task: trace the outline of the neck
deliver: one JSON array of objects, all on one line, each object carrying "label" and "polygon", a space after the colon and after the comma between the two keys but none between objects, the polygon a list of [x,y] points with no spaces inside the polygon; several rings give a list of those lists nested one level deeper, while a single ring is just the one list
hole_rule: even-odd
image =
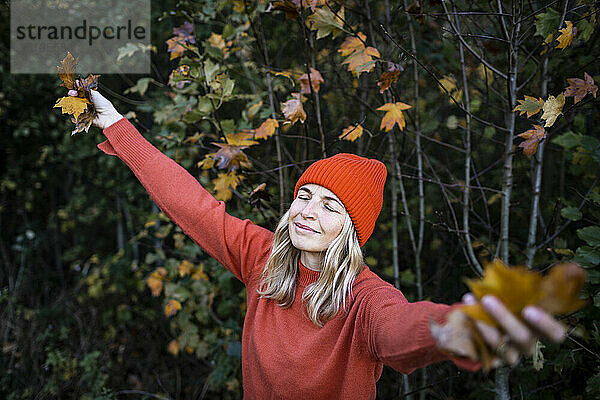
[{"label": "neck", "polygon": [[309,269],[316,271],[321,271],[322,267],[323,257],[324,259],[324,253],[316,252],[312,252],[302,251],[301,254],[300,259],[303,265]]}]

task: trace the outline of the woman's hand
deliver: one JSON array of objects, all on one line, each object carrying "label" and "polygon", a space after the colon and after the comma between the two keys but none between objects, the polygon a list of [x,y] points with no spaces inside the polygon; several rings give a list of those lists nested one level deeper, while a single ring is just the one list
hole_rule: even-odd
[{"label": "woman's hand", "polygon": [[[123,116],[117,112],[113,104],[96,90],[91,90],[90,95],[96,111],[97,115],[93,121],[93,125],[99,127],[100,129],[104,129],[123,118]],[[77,90],[70,90],[68,95],[77,96]]]},{"label": "woman's hand", "polygon": [[[562,342],[566,336],[566,330],[562,324],[540,308],[535,306],[526,306],[522,312],[522,319],[527,322],[524,323],[511,313],[498,298],[488,295],[481,298],[481,303],[486,310],[499,324],[504,332],[480,321],[475,322],[477,328],[483,339],[497,359],[496,363],[517,364],[521,355],[530,356],[535,352],[537,339],[542,338],[558,343]],[[472,294],[468,293],[463,298],[464,304],[473,304],[477,301]]]},{"label": "woman's hand", "polygon": [[[498,298],[488,295],[481,298],[481,303],[489,315],[497,321],[500,329],[479,321],[474,321],[459,309],[451,312],[445,325],[431,325],[432,333],[440,349],[459,356],[465,356],[482,362],[485,369],[497,367],[504,365],[514,365],[518,363],[522,355],[530,356],[535,352],[537,340],[541,338],[550,340],[557,343],[562,342],[566,336],[566,330],[562,324],[540,308],[535,306],[528,306],[523,309],[521,320],[511,313]],[[477,299],[470,293],[463,296],[463,303],[468,304],[475,304]],[[485,351],[489,356],[482,358],[481,346],[485,346]]]}]

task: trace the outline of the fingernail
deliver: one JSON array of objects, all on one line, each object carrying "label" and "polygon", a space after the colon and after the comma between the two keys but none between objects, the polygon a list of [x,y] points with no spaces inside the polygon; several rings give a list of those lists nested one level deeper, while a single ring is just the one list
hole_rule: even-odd
[{"label": "fingernail", "polygon": [[490,307],[494,307],[497,306],[498,302],[498,301],[495,297],[490,295],[487,295],[483,297],[481,301],[482,302],[484,306]]},{"label": "fingernail", "polygon": [[534,323],[539,321],[541,319],[541,315],[540,311],[536,308],[534,307],[528,306],[523,309],[522,313],[525,318],[529,321]]},{"label": "fingernail", "polygon": [[68,93],[69,96],[77,96],[78,93],[77,90],[69,90]]}]

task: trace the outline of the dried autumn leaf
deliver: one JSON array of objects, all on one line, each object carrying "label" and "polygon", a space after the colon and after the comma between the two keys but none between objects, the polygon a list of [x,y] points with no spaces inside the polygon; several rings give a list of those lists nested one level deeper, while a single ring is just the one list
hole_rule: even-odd
[{"label": "dried autumn leaf", "polygon": [[292,99],[282,103],[282,112],[286,119],[284,125],[290,124],[291,125],[295,124],[296,121],[300,120],[303,124],[307,116],[303,108],[302,103],[298,96],[298,98]]},{"label": "dried autumn leaf", "polygon": [[147,284],[151,291],[153,296],[159,296],[163,286],[163,281],[166,280],[167,272],[165,268],[159,266],[147,279]]},{"label": "dried autumn leaf", "polygon": [[254,141],[253,138],[254,134],[252,130],[242,130],[242,131],[235,133],[226,134],[226,140],[228,144],[235,146],[246,146],[246,147],[258,144],[258,142]]},{"label": "dried autumn leaf", "polygon": [[[584,304],[577,297],[585,279],[585,272],[575,264],[561,264],[552,268],[557,270],[551,272],[545,277],[535,271],[530,270],[524,267],[507,267],[498,259],[486,266],[483,278],[479,280],[466,280],[475,297],[479,300],[486,295],[495,295],[517,318],[521,318],[522,309],[529,305],[536,305],[550,313],[562,313],[571,312]],[[498,327],[497,322],[489,316],[481,304],[475,304],[462,306],[461,310],[471,317],[492,326]]]},{"label": "dried autumn leaf", "polygon": [[395,103],[387,103],[376,109],[382,111],[386,111],[386,113],[382,119],[380,129],[386,132],[391,131],[393,128],[394,124],[398,124],[400,130],[403,130],[405,126],[405,120],[402,111],[409,109],[413,106],[411,106],[401,102],[397,102]]},{"label": "dried autumn leaf", "polygon": [[544,279],[541,286],[541,290],[544,294],[537,304],[546,311],[553,314],[567,314],[575,311],[585,305],[585,302],[577,297],[585,282],[585,271],[576,264],[572,263],[563,263],[552,268],[550,272]]},{"label": "dried autumn leaf", "polygon": [[380,88],[380,93],[382,93],[390,87],[394,83],[395,83],[400,75],[404,70],[402,67],[397,64],[392,63],[388,63],[389,65],[388,70],[382,73],[377,83]]},{"label": "dried autumn leaf", "polygon": [[596,99],[596,94],[598,90],[598,86],[595,85],[592,77],[584,71],[584,79],[574,78],[569,78],[567,79],[570,85],[570,86],[566,88],[564,93],[565,97],[569,97],[574,96],[574,104],[578,103],[582,99],[590,92]]},{"label": "dried autumn leaf", "polygon": [[262,101],[258,101],[260,102],[256,103],[249,107],[247,113],[248,119],[252,120],[256,114],[260,109],[262,107],[263,103]]},{"label": "dried autumn leaf", "polygon": [[536,153],[539,143],[546,137],[546,133],[544,128],[538,125],[533,125],[534,129],[531,129],[518,135],[518,136],[526,140],[519,144],[519,147],[523,148],[523,152],[526,156],[530,156]]},{"label": "dried autumn leaf", "polygon": [[175,315],[178,311],[182,309],[181,303],[179,301],[172,299],[170,299],[165,306],[164,311],[165,316],[169,317]]},{"label": "dried autumn leaf", "polygon": [[244,178],[236,174],[235,171],[231,171],[227,173],[219,173],[217,178],[213,180],[214,185],[215,197],[218,200],[226,201],[232,198],[232,193],[231,189],[235,189],[240,182]]},{"label": "dried autumn leaf", "polygon": [[207,281],[209,280],[208,276],[203,270],[203,264],[200,264],[198,268],[194,269],[193,274],[192,272],[191,279],[194,280],[203,280]]},{"label": "dried autumn leaf", "polygon": [[167,347],[167,351],[172,354],[172,355],[177,356],[179,349],[178,341],[174,339],[170,341]]},{"label": "dried autumn leaf", "polygon": [[208,153],[203,160],[197,163],[197,167],[204,169],[210,169],[214,167],[214,155],[217,153]]},{"label": "dried autumn leaf", "polygon": [[75,60],[69,51],[66,56],[61,62],[61,66],[57,66],[59,78],[63,81],[61,85],[68,89],[75,90],[75,79],[74,75],[76,66],[78,62],[79,57]]},{"label": "dried autumn leaf", "polygon": [[70,96],[59,98],[53,108],[61,108],[63,114],[68,114],[72,115],[76,119],[86,110],[88,106],[91,102],[87,99],[78,97]]},{"label": "dried autumn leaf", "polygon": [[373,57],[380,58],[380,53],[376,48],[372,47],[366,47],[365,49],[356,51],[347,57],[341,64],[348,64],[347,70],[351,72],[358,77],[361,72],[371,72],[375,65],[375,61],[373,61]]},{"label": "dried autumn leaf", "polygon": [[565,21],[566,27],[559,30],[561,33],[556,40],[560,43],[555,48],[563,49],[571,44],[575,35],[578,29],[573,27],[572,21]]},{"label": "dried autumn leaf", "polygon": [[210,37],[206,40],[214,47],[220,49],[223,53],[224,58],[227,58],[229,55],[229,50],[228,45],[223,38],[222,35],[212,32]]},{"label": "dried autumn leaf", "polygon": [[443,93],[447,93],[451,98],[449,101],[451,104],[453,99],[455,103],[460,103],[462,96],[462,90],[457,87],[456,81],[453,77],[446,75],[441,78],[439,82],[440,89]]},{"label": "dried autumn leaf", "polygon": [[255,130],[254,137],[256,139],[266,139],[272,136],[275,132],[275,128],[279,126],[277,120],[269,118],[263,122],[260,127]]},{"label": "dried autumn leaf", "polygon": [[289,0],[285,0],[281,1],[272,1],[269,5],[268,11],[272,10],[283,11],[287,19],[295,20],[297,18],[299,9],[293,1]]},{"label": "dried autumn leaf", "polygon": [[550,96],[546,101],[543,106],[543,114],[541,118],[546,121],[544,127],[551,127],[562,112],[562,109],[565,103],[565,95],[562,93],[557,96],[558,97]]},{"label": "dried autumn leaf", "polygon": [[193,271],[194,267],[193,263],[187,260],[183,260],[179,266],[178,265],[179,277],[183,277],[189,274]]},{"label": "dried autumn leaf", "polygon": [[189,22],[185,22],[182,26],[174,28],[173,32],[176,36],[171,38],[166,41],[168,48],[167,50],[170,54],[170,60],[176,58],[181,57],[186,49],[184,46],[189,43],[196,44],[195,39],[192,33],[193,29],[193,25]]},{"label": "dried autumn leaf", "polygon": [[347,56],[357,51],[360,51],[365,49],[366,36],[362,32],[358,32],[357,37],[349,37],[345,39],[340,48],[337,52],[340,52],[342,56]]},{"label": "dried autumn leaf", "polygon": [[310,85],[311,85],[314,91],[318,93],[320,88],[320,84],[324,82],[324,81],[319,71],[311,67],[310,68],[310,84],[309,83],[309,75],[306,73],[302,75],[299,79],[301,85],[301,89],[300,94],[307,94],[311,93]]},{"label": "dried autumn leaf", "polygon": [[234,146],[227,143],[218,143],[214,142],[212,143],[220,148],[213,157],[218,168],[224,169],[228,169],[230,172],[242,168],[250,168],[251,164],[246,155],[242,150],[247,148],[249,146]]},{"label": "dried autumn leaf", "polygon": [[258,209],[262,208],[262,200],[270,201],[271,195],[267,192],[266,187],[266,183],[262,183],[255,188],[249,195],[249,202],[252,208],[258,208]]},{"label": "dried autumn leaf", "polygon": [[363,127],[359,124],[355,126],[347,126],[349,127],[343,129],[342,133],[339,137],[339,139],[347,140],[350,141],[354,141],[358,138],[362,136],[363,132]]},{"label": "dried autumn leaf", "polygon": [[331,34],[334,39],[337,36],[342,32],[344,23],[343,24],[344,14],[344,8],[343,6],[336,16],[329,8],[319,8],[315,10],[315,12],[306,18],[306,25],[312,30],[317,30],[317,39],[323,38]]},{"label": "dried autumn leaf", "polygon": [[521,100],[517,100],[520,104],[515,107],[513,111],[519,111],[521,116],[523,113],[527,113],[527,118],[529,118],[537,113],[543,108],[544,102],[541,98],[537,99],[534,97],[525,95],[525,99]]},{"label": "dried autumn leaf", "polygon": [[[72,117],[72,121],[75,125],[75,129],[71,133],[71,135],[84,131],[87,132],[91,126],[96,116],[95,108],[94,110],[93,105],[94,104],[90,104],[86,110],[76,119]],[[89,109],[92,108],[92,110]]]}]

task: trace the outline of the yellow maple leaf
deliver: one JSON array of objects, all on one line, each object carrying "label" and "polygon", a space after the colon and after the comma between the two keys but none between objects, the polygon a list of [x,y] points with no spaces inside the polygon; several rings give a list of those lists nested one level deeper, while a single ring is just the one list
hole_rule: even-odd
[{"label": "yellow maple leaf", "polygon": [[187,260],[183,260],[179,266],[178,265],[179,276],[181,277],[185,276],[189,274],[193,271],[194,268],[193,263]]},{"label": "yellow maple leaf", "polygon": [[365,48],[366,36],[362,32],[358,32],[358,37],[349,37],[345,39],[340,48],[337,52],[340,52],[342,56],[347,56],[357,51],[363,50]]},{"label": "yellow maple leaf", "polygon": [[176,357],[179,351],[179,345],[177,340],[174,339],[170,341],[167,347],[167,351],[173,355]]},{"label": "yellow maple leaf", "polygon": [[363,127],[359,124],[355,126],[350,125],[346,128],[344,128],[341,135],[339,135],[339,138],[344,140],[353,141],[362,136],[363,132]]},{"label": "yellow maple leaf", "polygon": [[[535,271],[522,267],[508,267],[497,258],[495,261],[486,265],[483,278],[476,280],[467,280],[468,285],[476,299],[480,300],[486,295],[492,295],[496,297],[518,318],[522,319],[521,315],[523,308],[529,305],[537,305],[549,313],[560,314],[572,312],[584,304],[577,296],[585,281],[585,271],[573,263],[567,263],[556,265],[546,277]],[[498,326],[498,322],[489,315],[478,301],[474,304],[462,306],[461,310],[472,318],[493,326]]]},{"label": "yellow maple leaf", "polygon": [[69,51],[66,56],[61,62],[61,66],[57,66],[59,78],[64,82],[60,84],[68,89],[77,89],[75,85],[75,79],[74,74],[79,58],[75,59],[74,58]]},{"label": "yellow maple leaf", "polygon": [[274,134],[275,128],[279,126],[277,120],[269,118],[263,122],[260,127],[256,129],[254,135],[255,139],[266,139]]},{"label": "yellow maple leaf", "polygon": [[391,131],[395,123],[399,125],[400,130],[403,130],[405,126],[405,120],[403,115],[402,110],[406,110],[411,108],[412,106],[406,104],[401,102],[394,103],[387,103],[376,109],[382,111],[387,111],[383,118],[381,122],[380,129],[386,132]]},{"label": "yellow maple leaf", "polygon": [[241,181],[243,177],[236,174],[235,171],[231,171],[227,173],[219,173],[217,178],[213,180],[214,185],[215,197],[218,200],[226,201],[232,198],[232,193],[231,189],[235,189]]},{"label": "yellow maple leaf", "polygon": [[341,64],[348,64],[347,70],[351,72],[357,76],[359,76],[361,72],[371,72],[375,66],[375,62],[373,61],[373,57],[380,58],[380,53],[376,48],[372,47],[367,47],[363,49],[356,51],[347,57]]},{"label": "yellow maple leaf", "polygon": [[228,145],[235,146],[251,146],[259,143],[253,140],[253,130],[242,130],[241,132],[226,134],[226,140]]},{"label": "yellow maple leaf", "polygon": [[441,78],[439,82],[440,90],[443,93],[449,94],[452,99],[448,99],[449,103],[457,102],[455,103],[460,103],[462,96],[462,89],[458,88],[455,79],[450,76],[446,75]]},{"label": "yellow maple leaf", "polygon": [[198,268],[197,267],[191,276],[191,279],[196,280],[203,280],[208,281],[209,279],[208,275],[203,271],[203,264],[200,264]]},{"label": "yellow maple leaf", "polygon": [[87,109],[88,104],[90,104],[90,101],[84,98],[77,97],[73,96],[67,96],[59,99],[57,101],[53,108],[61,107],[63,114],[68,113],[66,114],[73,115],[76,121],[80,115]]},{"label": "yellow maple leaf", "polygon": [[543,114],[540,118],[546,121],[544,127],[551,127],[555,122],[558,117],[562,112],[562,109],[565,103],[565,97],[563,93],[560,93],[557,97],[551,96],[546,101],[543,106]]},{"label": "yellow maple leaf", "polygon": [[170,299],[165,306],[164,311],[165,316],[169,317],[175,315],[178,311],[182,309],[181,303],[179,301],[172,299]]},{"label": "yellow maple leaf", "polygon": [[489,69],[485,64],[481,63],[477,68],[477,73],[482,81],[486,82],[490,84],[494,82],[494,76],[492,70]]},{"label": "yellow maple leaf", "polygon": [[561,33],[556,40],[560,43],[555,48],[563,49],[570,45],[572,42],[577,30],[575,27],[574,29],[571,21],[565,21],[566,27],[559,30]]},{"label": "yellow maple leaf", "polygon": [[163,281],[166,280],[167,270],[162,267],[158,267],[147,279],[147,284],[151,291],[153,296],[159,296],[162,290],[163,285]]}]

